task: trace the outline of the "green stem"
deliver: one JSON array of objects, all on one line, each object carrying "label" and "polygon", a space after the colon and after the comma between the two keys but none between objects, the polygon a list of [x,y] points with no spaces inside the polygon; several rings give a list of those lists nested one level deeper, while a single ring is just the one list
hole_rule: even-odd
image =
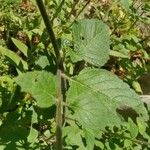
[{"label": "green stem", "polygon": [[58,91],[57,92],[57,102],[56,117],[56,126],[57,124],[56,129],[56,150],[60,150],[64,149],[62,147],[63,144],[62,143],[62,121],[63,107],[62,109],[63,105],[62,107],[63,98],[62,94],[62,90],[61,86],[62,88],[62,83],[61,72],[59,69],[57,72],[58,89],[57,87]]},{"label": "green stem", "polygon": [[42,0],[36,0],[38,7],[40,11],[41,15],[43,19],[47,30],[49,34],[50,39],[52,43],[56,57],[57,73],[57,86],[58,86],[56,106],[56,150],[61,150],[63,149],[62,138],[62,120],[63,112],[62,103],[64,99],[65,91],[65,81],[61,76],[61,72],[64,72],[63,62],[61,57],[57,41],[55,37],[55,35],[53,31],[52,26],[46,11],[44,4]]},{"label": "green stem", "polygon": [[58,44],[53,31],[52,26],[51,24],[47,13],[43,2],[42,0],[36,0],[38,7],[40,11],[41,15],[43,19],[47,30],[50,37],[50,39],[54,48],[54,51],[57,59],[60,59],[61,56],[60,55]]}]

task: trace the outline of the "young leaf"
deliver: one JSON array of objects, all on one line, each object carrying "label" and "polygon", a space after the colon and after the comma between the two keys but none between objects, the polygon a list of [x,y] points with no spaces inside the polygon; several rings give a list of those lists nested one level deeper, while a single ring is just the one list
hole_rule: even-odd
[{"label": "young leaf", "polygon": [[[14,81],[8,76],[1,76],[0,79],[0,111],[8,110],[11,106],[11,103],[13,106],[12,102],[13,104],[13,97],[15,90]],[[17,99],[18,98],[14,99],[17,100]]]},{"label": "young leaf", "polygon": [[96,66],[103,66],[107,61],[109,57],[109,46],[110,42],[109,37],[109,32],[108,28],[102,21],[95,19],[90,19],[92,20],[86,19],[74,23],[73,30],[74,47],[75,47],[74,51],[71,52],[71,55],[72,61],[76,62],[77,61],[84,60],[87,62]]},{"label": "young leaf", "polygon": [[56,81],[55,77],[51,74],[47,72],[43,71],[39,72],[37,71],[33,71],[35,72],[28,72],[20,75],[16,78],[15,79],[16,83],[20,85],[22,89],[22,91],[29,93],[35,98],[39,107],[48,107],[52,106],[55,102],[56,98]]},{"label": "young leaf", "polygon": [[46,66],[50,65],[48,60],[46,56],[42,56],[36,61],[36,65],[40,66],[43,70]]},{"label": "young leaf", "polygon": [[27,62],[26,62],[20,57],[15,53],[10,50],[5,48],[1,46],[0,47],[0,53],[6,57],[11,64],[18,68],[22,70],[27,70],[28,69],[28,65]]},{"label": "young leaf", "polygon": [[138,129],[140,134],[142,135],[146,132],[146,128],[147,126],[143,119],[141,118],[137,118],[137,123]]},{"label": "young leaf", "polygon": [[128,58],[128,55],[126,55],[122,53],[117,51],[111,50],[110,53],[111,56],[122,58]]},{"label": "young leaf", "polygon": [[14,38],[11,38],[16,47],[27,57],[28,53],[27,55],[28,51],[28,48],[25,44],[18,40]]},{"label": "young leaf", "polygon": [[129,130],[132,138],[136,138],[138,134],[138,128],[136,124],[129,118],[128,120],[129,126]]},{"label": "young leaf", "polygon": [[132,87],[136,90],[135,91],[142,94],[143,92],[140,85],[138,81],[133,81],[132,83]]},{"label": "young leaf", "polygon": [[124,142],[124,146],[125,148],[129,148],[132,147],[132,143],[133,144],[131,140],[125,139]]},{"label": "young leaf", "polygon": [[83,147],[82,136],[81,138],[82,130],[77,127],[78,126],[72,125],[72,126],[68,126],[64,127],[63,132],[63,136],[65,137],[65,141],[67,144],[68,145],[75,145],[79,147]]}]

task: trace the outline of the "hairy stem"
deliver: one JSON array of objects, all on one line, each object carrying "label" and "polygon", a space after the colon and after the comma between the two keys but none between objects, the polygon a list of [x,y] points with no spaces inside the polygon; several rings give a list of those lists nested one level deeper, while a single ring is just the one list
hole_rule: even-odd
[{"label": "hairy stem", "polygon": [[36,0],[38,7],[40,11],[41,15],[43,19],[47,30],[50,37],[50,39],[54,48],[54,51],[57,59],[59,60],[61,58],[59,50],[58,44],[53,31],[52,26],[51,24],[47,13],[43,2],[42,0]]},{"label": "hairy stem", "polygon": [[62,83],[61,72],[59,69],[57,72],[57,76],[58,80],[57,78],[58,83],[57,86],[58,84],[57,98],[57,102],[56,117],[56,125],[57,123],[56,132],[56,150],[62,150],[62,144],[63,146],[62,141],[62,117],[63,111],[62,104],[63,98],[62,94],[62,90],[61,86],[62,88]]},{"label": "hairy stem", "polygon": [[56,112],[56,144],[56,150],[62,150],[63,145],[62,142],[62,117],[63,113],[62,104],[65,93],[65,84],[64,84],[65,82],[63,78],[61,76],[61,72],[64,72],[63,63],[60,53],[57,41],[54,34],[51,23],[48,16],[44,5],[42,0],[36,0],[38,7],[40,11],[41,15],[43,19],[47,30],[49,34],[50,39],[52,43],[56,57],[57,73],[57,86],[58,86],[56,107],[57,107]]}]

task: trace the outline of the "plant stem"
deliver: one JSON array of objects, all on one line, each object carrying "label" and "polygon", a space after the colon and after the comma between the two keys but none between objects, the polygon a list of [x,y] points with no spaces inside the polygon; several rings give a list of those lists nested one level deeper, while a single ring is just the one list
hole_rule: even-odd
[{"label": "plant stem", "polygon": [[43,2],[42,0],[36,0],[38,7],[40,11],[41,15],[43,19],[47,30],[50,37],[50,39],[54,48],[54,51],[57,59],[59,60],[61,58],[59,50],[58,44],[53,31],[52,26],[51,24],[47,13]]},{"label": "plant stem", "polygon": [[63,111],[62,104],[63,98],[62,94],[62,90],[61,86],[62,88],[62,83],[61,72],[59,69],[57,72],[58,89],[57,87],[58,91],[57,92],[57,102],[56,117],[56,126],[57,124],[56,131],[56,150],[62,150],[62,115]]},{"label": "plant stem", "polygon": [[40,11],[41,15],[43,19],[47,30],[49,34],[50,39],[52,43],[56,57],[57,73],[57,86],[58,86],[56,106],[56,150],[62,150],[63,145],[62,142],[62,117],[63,111],[62,104],[65,93],[65,81],[61,76],[61,72],[64,72],[63,62],[61,57],[57,41],[55,37],[55,35],[53,31],[52,26],[46,11],[44,4],[42,0],[36,0],[38,7]]}]

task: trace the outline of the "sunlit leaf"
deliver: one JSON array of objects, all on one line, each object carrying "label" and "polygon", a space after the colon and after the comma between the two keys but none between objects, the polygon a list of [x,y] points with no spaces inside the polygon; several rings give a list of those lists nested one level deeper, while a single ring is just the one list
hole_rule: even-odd
[{"label": "sunlit leaf", "polygon": [[0,47],[0,53],[5,56],[8,61],[13,65],[18,68],[22,70],[20,71],[25,70],[29,69],[28,68],[28,66],[27,62],[26,62],[20,57],[15,53],[12,51],[8,49],[1,46]]},{"label": "sunlit leaf", "polygon": [[129,124],[128,124],[131,137],[134,138],[136,138],[138,134],[138,128],[136,124],[129,118],[128,121]]},{"label": "sunlit leaf", "polygon": [[111,56],[122,58],[128,58],[128,55],[126,55],[120,52],[111,50],[110,53]]},{"label": "sunlit leaf", "polygon": [[28,55],[28,47],[23,43],[21,41],[14,38],[11,38],[16,47],[27,57]]},{"label": "sunlit leaf", "polygon": [[80,21],[79,21],[74,24],[73,29],[74,50],[70,55],[73,61],[85,60],[85,61],[96,66],[100,66],[104,65],[107,61],[109,57],[109,46],[110,42],[109,37],[109,32],[108,28],[102,21],[95,19],[87,20],[89,19],[85,19]]},{"label": "sunlit leaf", "polygon": [[32,72],[30,72],[19,75],[15,80],[21,87],[22,89],[22,91],[30,93],[32,96],[32,97],[36,99],[38,106],[43,107],[48,107],[52,106],[55,102],[56,98],[56,81],[54,75],[45,71],[40,72],[36,71]]},{"label": "sunlit leaf", "polygon": [[92,130],[88,129],[86,129],[82,132],[84,132],[84,134],[86,141],[86,149],[88,150],[92,150],[94,148],[95,140],[95,136]]},{"label": "sunlit leaf", "polygon": [[82,133],[82,129],[81,131],[77,126],[72,125],[74,126],[68,126],[63,129],[63,136],[65,137],[65,141],[69,144],[71,145],[75,145],[81,147],[79,146],[83,146],[81,134]]},{"label": "sunlit leaf", "polygon": [[69,105],[74,113],[74,118],[80,122],[85,128],[98,129],[98,128],[103,129],[107,125],[111,126],[120,124],[119,123],[119,117],[117,116],[116,109],[119,108],[126,108],[131,107],[137,111],[137,112],[146,116],[146,111],[144,108],[143,104],[139,99],[138,95],[132,90],[131,90],[127,84],[123,83],[124,82],[111,73],[105,70],[95,69],[84,69],[79,75],[79,76],[72,79],[71,82],[67,97]]}]

